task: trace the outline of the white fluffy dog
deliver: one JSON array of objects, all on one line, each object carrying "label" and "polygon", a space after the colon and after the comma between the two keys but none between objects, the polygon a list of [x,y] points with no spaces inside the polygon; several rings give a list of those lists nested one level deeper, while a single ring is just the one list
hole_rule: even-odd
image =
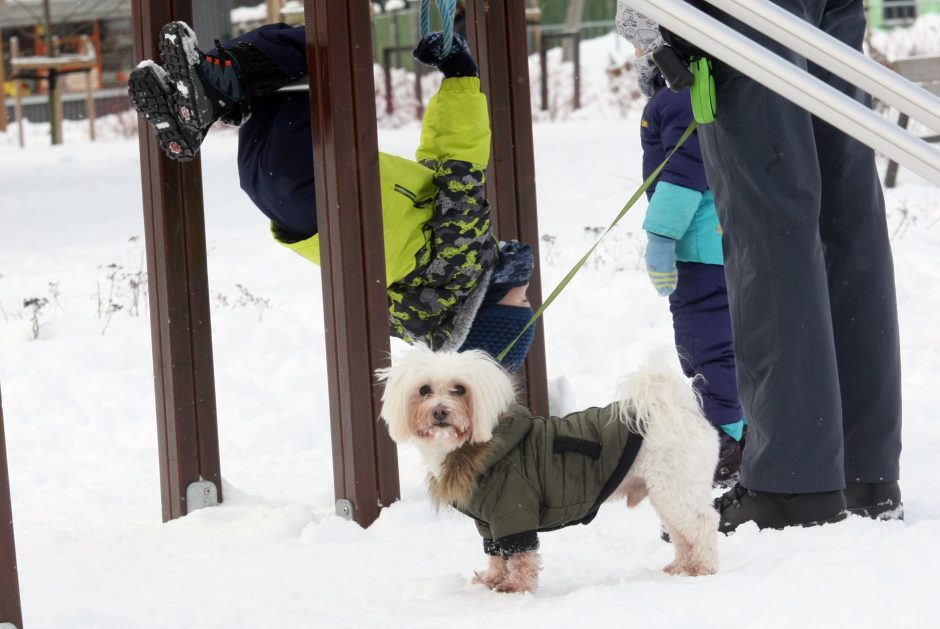
[{"label": "white fluffy dog", "polygon": [[435,352],[416,346],[394,366],[377,374],[385,384],[382,413],[395,443],[415,443],[429,469],[429,492],[436,505],[451,505],[474,519],[490,559],[489,568],[476,574],[474,581],[501,592],[533,591],[537,586],[540,567],[537,532],[590,521],[603,501],[623,497],[631,508],[648,496],[675,546],[675,559],[663,569],[669,574],[708,575],[718,570],[717,533],[718,516],[711,502],[712,476],[719,456],[717,431],[704,418],[688,380],[670,368],[647,366],[621,381],[616,402],[604,408],[593,408],[561,418],[536,418],[517,403],[512,377],[484,352]]}]

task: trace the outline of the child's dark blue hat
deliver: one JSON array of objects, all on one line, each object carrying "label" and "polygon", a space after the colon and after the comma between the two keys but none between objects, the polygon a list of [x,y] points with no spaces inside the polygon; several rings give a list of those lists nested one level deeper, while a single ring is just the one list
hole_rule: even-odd
[{"label": "child's dark blue hat", "polygon": [[[516,241],[500,242],[500,256],[493,270],[487,292],[460,351],[479,348],[496,358],[521,333],[533,316],[531,307],[498,304],[511,289],[528,284],[534,267],[534,261],[530,246]],[[504,358],[502,364],[507,370],[513,373],[521,367],[535,333],[534,323],[513,346]]]}]

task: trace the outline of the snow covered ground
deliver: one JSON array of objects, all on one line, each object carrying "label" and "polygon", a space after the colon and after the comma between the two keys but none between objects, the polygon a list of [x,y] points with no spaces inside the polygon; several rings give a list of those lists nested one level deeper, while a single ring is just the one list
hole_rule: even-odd
[{"label": "snow covered ground", "polygon": [[[707,578],[670,577],[659,571],[672,557],[650,507],[606,506],[592,525],[543,535],[543,585],[535,595],[499,595],[468,583],[473,571],[486,563],[472,522],[452,512],[436,513],[426,498],[421,466],[413,449],[400,450],[402,497],[366,531],[333,515],[332,474],[319,269],[271,241],[264,220],[237,187],[234,133],[223,129],[210,135],[203,158],[224,505],[161,524],[149,319],[146,296],[135,299],[134,285],[143,266],[143,233],[137,139],[84,142],[81,126],[70,128],[65,146],[50,148],[34,127],[24,152],[15,147],[12,131],[0,139],[0,369],[24,618],[30,628],[481,627],[635,626],[640,627],[921,627],[937,622],[936,568],[940,561],[940,506],[935,463],[940,447],[940,337],[936,314],[940,308],[940,192],[902,169],[898,187],[887,192],[894,246],[901,321],[905,408],[902,478],[907,520],[883,524],[856,518],[818,529],[758,532],[751,527],[720,541],[722,572]],[[633,368],[652,350],[672,342],[667,301],[657,297],[642,270],[642,203],[627,217],[544,317],[554,412],[607,402],[617,376]],[[543,285],[554,287],[640,183],[638,117],[619,118],[599,107],[535,129]],[[418,127],[381,131],[381,149],[409,156],[417,145]],[[36,315],[39,339],[33,339],[31,298],[48,300]]]}]

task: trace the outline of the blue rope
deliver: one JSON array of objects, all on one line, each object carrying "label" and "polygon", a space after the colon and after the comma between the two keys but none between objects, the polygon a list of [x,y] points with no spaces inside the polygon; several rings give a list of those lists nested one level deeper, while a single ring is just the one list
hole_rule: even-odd
[{"label": "blue rope", "polygon": [[[450,54],[453,40],[453,34],[454,20],[456,12],[456,0],[437,0],[438,9],[441,15],[443,27],[443,46],[440,59],[444,59]],[[423,38],[430,33],[430,18],[431,0],[422,0],[421,6],[420,21],[421,37]]]}]

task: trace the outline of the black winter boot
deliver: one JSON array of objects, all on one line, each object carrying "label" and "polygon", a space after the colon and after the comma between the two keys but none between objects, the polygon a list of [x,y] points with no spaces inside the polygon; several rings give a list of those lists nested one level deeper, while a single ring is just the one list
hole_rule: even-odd
[{"label": "black winter boot", "polygon": [[799,494],[779,494],[749,490],[738,483],[715,501],[715,507],[720,513],[719,532],[726,534],[732,533],[737,527],[747,522],[755,522],[760,529],[780,529],[793,526],[812,526],[841,521],[847,517],[846,502],[842,491]]},{"label": "black winter boot", "polygon": [[849,513],[878,520],[903,520],[903,504],[901,500],[901,494],[898,481],[881,483],[848,483],[844,492],[846,502]]},{"label": "black winter boot", "polygon": [[243,42],[237,43],[228,50],[216,41],[217,49],[209,54],[200,51],[195,33],[184,22],[171,22],[161,29],[159,47],[162,65],[150,63],[141,64],[130,76],[129,91],[136,108],[155,129],[162,148],[168,157],[181,161],[192,160],[210,127],[217,119],[236,126],[244,123],[250,115],[250,99],[272,94],[293,80],[253,45]]},{"label": "black winter boot", "polygon": [[226,48],[216,39],[216,49],[207,53],[200,51],[195,33],[183,22],[171,22],[162,28],[159,46],[162,63],[177,90],[176,101],[180,116],[192,130],[205,130],[217,120],[238,126],[250,117],[250,100],[272,94],[299,77],[290,77],[256,47],[247,42],[237,42]]},{"label": "black winter boot", "polygon": [[194,132],[184,126],[177,115],[174,97],[175,90],[171,86],[167,72],[160,65],[151,62],[139,65],[129,76],[128,92],[137,111],[154,129],[161,148],[168,157],[184,162],[191,161],[201,145],[204,134],[200,131]]},{"label": "black winter boot", "polygon": [[[216,121],[230,113],[245,99],[246,91],[242,83],[240,68],[236,58],[232,53],[219,45],[215,54],[200,52],[195,34],[185,22],[171,22],[161,29],[159,47],[162,63],[175,89],[174,102],[180,122],[192,134],[202,133]],[[241,123],[240,117],[228,121]]]}]

